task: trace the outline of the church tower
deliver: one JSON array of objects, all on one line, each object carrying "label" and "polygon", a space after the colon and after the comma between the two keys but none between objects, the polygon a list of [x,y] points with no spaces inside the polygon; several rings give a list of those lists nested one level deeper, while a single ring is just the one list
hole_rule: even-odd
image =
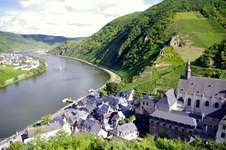
[{"label": "church tower", "polygon": [[184,77],[185,79],[189,79],[191,75],[190,63],[189,59],[186,64],[185,74]]}]

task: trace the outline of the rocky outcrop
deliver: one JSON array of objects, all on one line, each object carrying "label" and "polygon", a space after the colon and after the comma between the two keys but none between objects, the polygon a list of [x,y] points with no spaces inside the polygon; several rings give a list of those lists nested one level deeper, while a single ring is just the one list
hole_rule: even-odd
[{"label": "rocky outcrop", "polygon": [[182,47],[183,43],[183,42],[179,35],[175,35],[177,36],[173,36],[170,41],[169,46]]}]

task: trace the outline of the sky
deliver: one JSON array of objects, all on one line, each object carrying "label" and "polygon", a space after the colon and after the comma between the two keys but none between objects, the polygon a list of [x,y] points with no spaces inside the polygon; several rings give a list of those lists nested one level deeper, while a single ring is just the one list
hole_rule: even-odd
[{"label": "sky", "polygon": [[163,0],[0,0],[0,31],[12,32],[19,34],[42,34],[59,36],[72,37],[86,37],[91,35],[101,29],[105,25],[109,22],[116,18],[130,13],[139,11],[143,11],[155,4],[160,2]]}]

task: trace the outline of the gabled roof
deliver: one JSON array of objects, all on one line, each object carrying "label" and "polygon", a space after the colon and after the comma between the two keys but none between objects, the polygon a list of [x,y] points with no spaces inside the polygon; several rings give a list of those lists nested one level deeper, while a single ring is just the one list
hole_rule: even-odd
[{"label": "gabled roof", "polygon": [[176,113],[163,111],[159,110],[156,110],[149,116],[154,117],[160,118],[162,119],[171,121],[184,124],[187,125],[193,126],[197,126],[197,123],[195,119],[191,117],[188,116],[188,114]]},{"label": "gabled roof", "polygon": [[134,91],[135,90],[131,89],[128,91],[118,92],[116,95],[116,97],[122,97],[127,99],[131,96],[130,95],[134,93]]},{"label": "gabled roof", "polygon": [[226,114],[225,114],[222,120],[221,120],[219,124],[226,125]]},{"label": "gabled roof", "polygon": [[111,111],[111,107],[109,105],[105,104],[103,104],[97,111],[97,113],[102,115],[110,112]]},{"label": "gabled roof", "polygon": [[[58,130],[62,128],[62,124],[61,126],[60,122],[55,122],[51,123],[47,125],[41,126],[40,128],[45,132],[49,132]],[[28,137],[32,137],[30,136],[34,135],[35,131],[39,128],[33,128],[29,130],[28,131]]]},{"label": "gabled roof", "polygon": [[101,130],[101,128],[99,124],[97,123],[95,123],[92,127],[90,131],[88,132],[91,133],[92,133],[96,135],[97,136]]},{"label": "gabled roof", "polygon": [[174,91],[175,90],[171,89],[167,91],[164,95],[157,103],[158,105],[162,105],[168,107],[170,107],[177,102],[177,100],[175,96]]},{"label": "gabled roof", "polygon": [[156,101],[154,97],[149,95],[144,95],[141,101],[142,102],[151,102],[155,103],[155,101]]},{"label": "gabled roof", "polygon": [[206,97],[215,97],[219,98],[221,97],[225,98],[226,96],[226,80],[215,79],[211,78],[207,78],[193,77],[193,76],[188,79],[183,79],[182,77],[179,81],[177,88],[177,92],[183,93],[188,92],[186,93],[191,95],[194,94],[202,96],[202,95]]},{"label": "gabled roof", "polygon": [[117,127],[112,130],[113,133],[117,136],[125,136],[131,134],[135,132],[137,132],[137,128],[134,123],[130,122],[131,123],[127,123]]}]

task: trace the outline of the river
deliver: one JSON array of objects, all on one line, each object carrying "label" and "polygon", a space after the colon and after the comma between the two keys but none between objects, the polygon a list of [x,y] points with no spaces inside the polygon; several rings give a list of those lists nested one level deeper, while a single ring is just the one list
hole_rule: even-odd
[{"label": "river", "polygon": [[[66,105],[61,100],[67,97],[72,97],[76,99],[87,94],[88,89],[96,89],[104,85],[109,78],[109,75],[104,71],[91,66],[79,61],[71,59],[54,56],[39,56],[38,57],[43,59],[47,62],[48,66],[47,71],[42,74],[23,80],[19,82],[0,89],[0,138],[5,138],[23,129],[32,123],[38,120],[43,116],[55,112]],[[62,69],[58,70],[61,65]],[[33,53],[29,53],[30,55],[34,55]]]}]

